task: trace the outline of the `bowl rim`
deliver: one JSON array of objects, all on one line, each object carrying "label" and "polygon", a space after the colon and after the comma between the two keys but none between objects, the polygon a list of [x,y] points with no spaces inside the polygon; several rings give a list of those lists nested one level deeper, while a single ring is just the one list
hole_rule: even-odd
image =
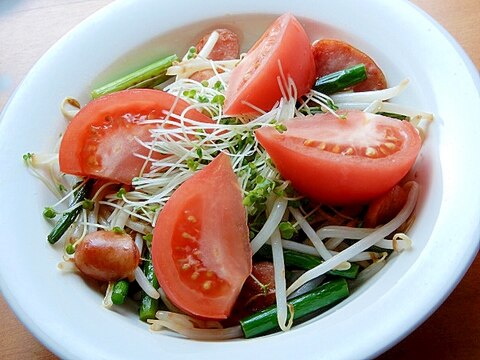
[{"label": "bowl rim", "polygon": [[[399,332],[397,328],[384,328],[384,334],[382,338],[389,338],[389,341],[384,341],[382,347],[373,352],[365,346],[358,345],[359,355],[377,355],[402,339],[429,316],[447,297],[465,273],[478,252],[480,236],[480,211],[477,207],[472,217],[478,215],[477,224],[473,223],[468,236],[472,239],[468,242],[476,248],[472,251],[463,255],[462,261],[458,263],[450,275],[449,279],[450,287],[442,289],[442,293],[437,297],[433,303],[431,298],[425,298],[418,310],[410,309],[410,314],[416,317],[417,321],[411,322]],[[5,120],[14,104],[20,89],[35,78],[35,73],[39,67],[43,66],[65,46],[74,39],[78,38],[84,31],[88,32],[106,17],[111,16],[120,9],[124,11],[135,6],[134,1],[113,2],[88,18],[68,33],[49,50],[32,69],[8,101],[1,114],[0,129],[6,129]],[[63,358],[73,358],[78,355],[68,348],[64,343],[53,338],[33,321],[28,311],[17,303],[15,294],[11,290],[0,273],[0,287],[5,298],[18,317],[33,334],[49,349]],[[403,0],[396,3],[404,11],[414,11],[434,26],[433,30],[443,37],[455,50],[457,56],[465,67],[468,74],[478,94],[480,90],[480,81],[477,70],[464,51],[451,35],[440,25],[428,15],[410,2]],[[438,286],[437,282],[430,285],[431,288]],[[378,3],[379,1],[373,0],[369,3]],[[399,282],[406,282],[405,278]],[[144,2],[148,4],[149,0]]]}]

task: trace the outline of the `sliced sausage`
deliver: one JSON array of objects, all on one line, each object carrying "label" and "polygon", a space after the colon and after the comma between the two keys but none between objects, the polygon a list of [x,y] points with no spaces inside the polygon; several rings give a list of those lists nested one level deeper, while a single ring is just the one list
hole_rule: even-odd
[{"label": "sliced sausage", "polygon": [[364,226],[367,227],[373,228],[379,225],[382,225],[393,219],[403,207],[407,200],[408,192],[402,187],[396,184],[390,191],[373,201],[369,206],[364,219]]},{"label": "sliced sausage", "polygon": [[[230,30],[226,29],[216,29],[215,31],[219,33],[219,37],[208,58],[215,61],[236,59],[239,57],[240,49],[239,40],[237,34]],[[191,79],[200,82],[207,80],[214,76],[215,72],[211,69],[207,69],[196,72],[190,77]],[[213,31],[212,31],[204,36],[196,45],[196,50],[198,54],[205,45]]]},{"label": "sliced sausage", "polygon": [[312,50],[316,66],[316,74],[317,78],[361,63],[365,65],[367,72],[367,79],[353,87],[354,92],[386,89],[387,85],[385,77],[382,71],[376,63],[367,55],[358,49],[343,41],[330,39],[323,39],[313,43]]},{"label": "sliced sausage", "polygon": [[[239,56],[240,49],[238,37],[236,33],[230,30],[226,29],[217,29],[213,30],[219,33],[219,37],[208,58],[212,60],[224,60],[237,59]],[[201,40],[197,43],[196,48],[197,53],[201,51],[205,44],[208,40],[213,31],[204,36]]]}]

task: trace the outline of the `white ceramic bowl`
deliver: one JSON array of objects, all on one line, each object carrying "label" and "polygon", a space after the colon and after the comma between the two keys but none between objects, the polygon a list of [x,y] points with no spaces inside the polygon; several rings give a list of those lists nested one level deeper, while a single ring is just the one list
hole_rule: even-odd
[{"label": "white ceramic bowl", "polygon": [[[0,259],[0,283],[3,294],[17,315],[35,336],[60,357],[71,359],[114,359],[151,358],[242,359],[258,357],[262,354],[275,359],[363,358],[377,355],[404,337],[430,315],[452,290],[468,267],[478,250],[480,229],[480,168],[476,162],[480,125],[474,118],[480,109],[478,73],[464,53],[448,34],[430,18],[406,1],[363,0],[361,4],[354,0],[323,2],[308,0],[298,2],[271,0],[216,1],[212,0],[162,2],[154,0],[129,0],[115,2],[82,23],[47,52],[35,66],[16,92],[3,113],[0,132],[1,160],[4,169],[0,181],[2,231]],[[223,342],[201,342],[149,332],[133,313],[121,310],[107,311],[101,307],[102,295],[87,286],[80,277],[60,273],[56,268],[60,252],[45,241],[48,226],[41,215],[44,206],[53,200],[39,182],[29,175],[22,163],[22,155],[27,152],[49,150],[65,124],[58,110],[60,102],[66,95],[75,96],[85,103],[92,86],[159,56],[174,52],[181,54],[195,37],[213,26],[227,24],[243,31],[245,48],[261,33],[274,18],[285,12],[293,12],[305,25],[313,40],[317,36],[335,36],[351,42],[372,56],[384,70],[391,85],[408,76],[411,81],[409,89],[397,100],[436,114],[414,173],[422,187],[422,195],[416,210],[416,220],[410,234],[414,241],[414,248],[393,259],[379,274],[350,298],[325,315],[295,328],[291,331],[254,339]]]}]

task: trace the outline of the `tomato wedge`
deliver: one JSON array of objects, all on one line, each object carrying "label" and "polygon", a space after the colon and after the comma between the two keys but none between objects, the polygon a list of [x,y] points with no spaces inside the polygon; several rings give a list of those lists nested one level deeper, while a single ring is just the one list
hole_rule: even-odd
[{"label": "tomato wedge", "polygon": [[367,71],[367,79],[352,88],[355,91],[368,91],[385,89],[387,85],[385,77],[382,71],[372,58],[351,45],[343,41],[330,39],[323,39],[315,42],[312,46],[312,50],[315,61],[316,71],[316,76],[320,77],[359,64],[364,64]]},{"label": "tomato wedge", "polygon": [[[143,119],[165,119],[164,111],[171,111],[176,114],[181,114],[189,104],[161,90],[147,89],[134,89],[117,92],[107,95],[92,101],[82,108],[69,124],[62,139],[59,154],[60,170],[65,173],[75,175],[105,179],[121,183],[130,184],[133,177],[138,176],[145,161],[134,154],[147,155],[149,151],[136,140],[150,141],[150,131],[158,125],[142,124]],[[210,118],[195,110],[188,110],[186,117],[203,122],[213,122]]]},{"label": "tomato wedge", "polygon": [[178,307],[188,313],[202,318],[223,319],[228,317],[242,287],[252,268],[251,252],[246,215],[242,200],[241,190],[227,155],[221,153],[211,163],[194,175],[177,189],[161,211],[155,226],[152,245],[152,256],[155,272],[159,282],[170,300]]},{"label": "tomato wedge", "polygon": [[417,131],[409,122],[357,111],[343,112],[341,117],[328,113],[295,118],[284,122],[287,130],[281,133],[271,127],[264,127],[256,130],[256,137],[267,152],[283,177],[291,182],[300,193],[318,202],[333,205],[347,205],[367,202],[387,192],[405,176],[414,163],[421,147],[421,140]]},{"label": "tomato wedge", "polygon": [[271,110],[275,103],[280,100],[282,94],[277,80],[281,75],[279,63],[286,78],[290,77],[295,83],[297,90],[297,97],[302,96],[310,90],[315,78],[315,67],[309,38],[302,26],[293,15],[288,13],[279,17],[266,31],[250,50],[245,57],[231,73],[226,92],[224,113],[228,115],[245,115],[257,113],[249,104],[266,111]]}]

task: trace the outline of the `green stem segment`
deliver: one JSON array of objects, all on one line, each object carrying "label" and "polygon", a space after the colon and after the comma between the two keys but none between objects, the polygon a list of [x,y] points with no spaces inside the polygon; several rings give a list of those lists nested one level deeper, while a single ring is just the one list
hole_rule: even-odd
[{"label": "green stem segment", "polygon": [[[309,270],[321,264],[323,261],[320,257],[308,254],[306,254],[293,250],[283,249],[284,260],[286,267],[298,269],[303,270]],[[328,272],[330,275],[334,275],[339,276],[350,279],[355,279],[359,272],[359,265],[355,263],[351,263],[350,269],[346,270],[332,270]],[[270,245],[265,245],[256,253],[260,256],[272,260],[272,253]]]},{"label": "green stem segment", "polygon": [[91,93],[92,98],[94,99],[107,94],[127,89],[136,88],[152,88],[166,81],[170,76],[165,75],[167,70],[178,58],[176,55],[170,55],[142,68],[135,71],[127,75],[98,88],[94,89]]},{"label": "green stem segment", "polygon": [[354,66],[326,75],[317,79],[313,88],[315,90],[327,95],[335,93],[343,90],[347,88],[355,85],[367,79],[367,75],[366,68],[364,64],[359,64]]},{"label": "green stem segment", "polygon": [[[52,244],[56,243],[63,235],[69,227],[77,218],[79,214],[82,209],[82,206],[76,206],[72,211],[64,213],[55,225],[47,237],[48,242]],[[75,193],[73,201],[71,205],[76,205],[82,202],[90,191],[94,180],[90,179],[82,186]]]},{"label": "green stem segment", "polygon": [[124,303],[129,289],[129,282],[126,280],[119,280],[114,285],[111,297],[112,302],[116,305],[120,305]]},{"label": "green stem segment", "polygon": [[[345,279],[337,279],[326,283],[313,290],[290,300],[288,302],[293,308],[293,313],[294,321],[299,319],[307,315],[318,312],[336,304],[349,295],[348,285]],[[278,330],[277,309],[275,305],[240,320],[240,324],[246,338],[250,338],[264,334],[273,330]],[[290,313],[287,317],[290,318]]]},{"label": "green stem segment", "polygon": [[[142,294],[139,312],[139,317],[142,321],[146,321],[148,319],[154,319],[159,307],[159,299],[155,299],[142,292]],[[150,254],[144,264],[143,270],[147,279],[152,285],[154,288],[158,289],[159,285],[158,281],[154,272],[153,264],[151,260],[150,259]]]}]

